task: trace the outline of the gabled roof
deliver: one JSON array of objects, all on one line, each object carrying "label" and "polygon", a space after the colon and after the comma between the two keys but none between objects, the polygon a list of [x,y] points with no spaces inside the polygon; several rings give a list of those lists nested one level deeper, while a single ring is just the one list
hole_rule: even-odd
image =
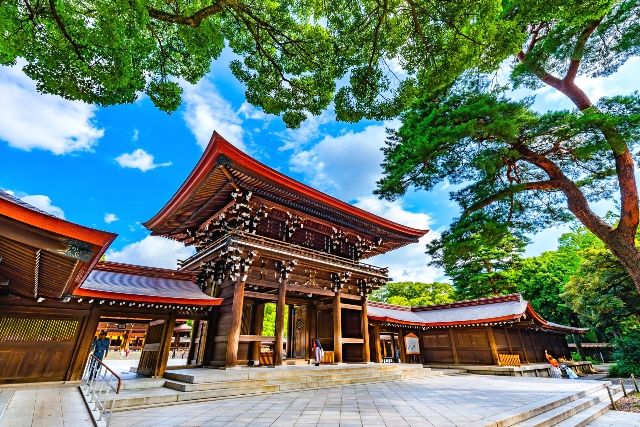
[{"label": "gabled roof", "polygon": [[121,301],[143,303],[194,306],[213,306],[221,304],[222,299],[211,297],[203,293],[194,280],[193,274],[173,270],[109,262],[99,262],[79,289],[74,292],[74,296],[117,300]]},{"label": "gabled roof", "polygon": [[530,318],[537,326],[543,329],[569,333],[585,333],[588,329],[570,327],[549,322],[542,318],[520,294],[511,294],[509,295],[421,307],[404,307],[375,302],[368,302],[368,319],[395,324],[401,324],[431,328],[495,324],[509,322],[519,322]]},{"label": "gabled roof", "polygon": [[346,228],[359,229],[381,238],[389,244],[382,251],[390,250],[416,241],[428,231],[411,228],[380,217],[337,199],[288,177],[256,160],[239,150],[214,131],[208,146],[194,169],[175,194],[157,214],[144,224],[155,235],[161,235],[180,240],[187,240],[186,229],[196,228],[229,203],[230,194],[233,189],[232,180],[242,187],[249,189],[259,196],[290,208],[308,213],[316,217]]},{"label": "gabled roof", "polygon": [[0,257],[0,282],[8,281],[10,292],[23,296],[35,298],[61,298],[65,293],[70,293],[79,286],[92,268],[115,238],[116,234],[106,232],[86,227],[58,218],[30,205],[6,192],[0,190]]}]

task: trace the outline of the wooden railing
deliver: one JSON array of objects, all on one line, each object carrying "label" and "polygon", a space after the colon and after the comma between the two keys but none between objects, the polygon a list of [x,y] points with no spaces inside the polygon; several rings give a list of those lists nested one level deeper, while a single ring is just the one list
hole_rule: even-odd
[{"label": "wooden railing", "polygon": [[115,404],[116,395],[120,392],[122,385],[122,381],[121,377],[108,367],[99,359],[93,355],[91,355],[83,374],[81,388],[83,394],[96,421],[101,421],[108,427]]}]

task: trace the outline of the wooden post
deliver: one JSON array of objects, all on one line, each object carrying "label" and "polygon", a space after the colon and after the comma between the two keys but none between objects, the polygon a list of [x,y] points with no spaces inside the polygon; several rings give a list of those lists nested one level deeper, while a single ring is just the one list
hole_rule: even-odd
[{"label": "wooden post", "polygon": [[244,301],[244,294],[245,282],[239,278],[235,284],[233,297],[231,321],[230,322],[226,352],[225,365],[227,367],[235,367],[237,364],[237,357],[239,342],[239,338],[241,330]]},{"label": "wooden post", "polygon": [[367,305],[367,299],[365,295],[362,299],[361,324],[362,324],[363,349],[363,362],[367,363],[370,362],[369,332],[368,328]]},{"label": "wooden post", "polygon": [[[487,338],[490,346],[493,361],[495,365],[499,365],[499,358],[493,330],[491,326],[487,326],[486,329]],[[504,335],[507,335],[506,331]]]},{"label": "wooden post", "polygon": [[187,364],[189,365],[197,363],[197,359],[196,346],[199,346],[199,342],[200,342],[199,338],[201,326],[201,320],[194,320],[191,332],[191,336],[189,349],[187,355]]},{"label": "wooden post", "polygon": [[176,312],[171,310],[169,317],[165,323],[164,335],[163,339],[161,343],[161,347],[159,351],[158,362],[155,372],[153,376],[156,377],[162,377],[166,369],[174,331],[176,318]]},{"label": "wooden post", "polygon": [[286,297],[287,279],[281,277],[278,292],[278,299],[276,305],[275,334],[275,339],[273,359],[275,367],[282,365],[283,338],[284,328],[284,318],[286,306]]},{"label": "wooden post", "polygon": [[518,331],[519,339],[521,346],[525,361],[527,364],[530,363],[528,359],[526,348],[523,340],[521,331],[519,328]]},{"label": "wooden post", "polygon": [[[264,319],[265,303],[256,301],[253,308],[251,335],[262,335]],[[259,365],[260,356],[261,348],[261,342],[252,342],[251,345],[250,360],[254,360],[254,365]]]},{"label": "wooden post", "polygon": [[75,381],[80,380],[84,371],[86,361],[87,361],[100,318],[100,312],[99,308],[94,306],[84,320],[82,330],[77,338],[74,355],[67,371],[65,379],[69,381]]},{"label": "wooden post", "polygon": [[452,352],[453,354],[454,364],[459,364],[459,359],[456,345],[454,332],[453,328],[449,328],[448,330]]},{"label": "wooden post", "polygon": [[400,362],[405,364],[407,360],[406,356],[406,352],[404,340],[404,332],[402,328],[399,328],[398,337],[398,344],[400,351]]},{"label": "wooden post", "polygon": [[334,363],[342,363],[342,340],[341,317],[341,308],[340,293],[341,292],[337,291],[334,296],[333,307],[333,326],[334,332],[333,336],[334,358]]},{"label": "wooden post", "polygon": [[311,338],[319,338],[317,334],[317,314],[315,305],[312,301],[307,307],[308,325],[308,335],[307,333],[308,342],[306,343],[307,347],[307,353],[310,359],[314,359],[315,355],[311,353]]},{"label": "wooden post", "polygon": [[373,360],[377,363],[382,363],[382,354],[380,338],[380,328],[378,324],[374,324],[373,327],[374,335],[373,335],[375,350],[375,360]]}]

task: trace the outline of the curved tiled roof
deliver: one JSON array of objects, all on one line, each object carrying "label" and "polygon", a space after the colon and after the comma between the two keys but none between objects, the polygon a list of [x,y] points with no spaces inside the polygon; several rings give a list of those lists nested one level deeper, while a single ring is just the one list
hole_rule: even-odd
[{"label": "curved tiled roof", "polygon": [[125,301],[149,303],[208,306],[218,305],[223,301],[219,298],[214,298],[204,294],[189,274],[171,270],[148,267],[142,267],[117,263],[109,263],[105,262],[97,265],[74,295],[87,297],[113,299]]},{"label": "curved tiled roof", "polygon": [[549,322],[542,318],[520,294],[512,294],[510,295],[422,307],[405,307],[373,302],[368,302],[368,319],[392,323],[420,326],[429,328],[485,324],[492,324],[504,322],[516,322],[530,318],[540,327],[544,329],[553,330],[570,333],[585,333],[587,329],[571,327]]}]

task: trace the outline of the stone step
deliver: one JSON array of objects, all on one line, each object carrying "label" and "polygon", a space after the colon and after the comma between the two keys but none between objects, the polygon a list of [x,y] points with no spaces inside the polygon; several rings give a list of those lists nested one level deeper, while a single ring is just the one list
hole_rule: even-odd
[{"label": "stone step", "polygon": [[[611,408],[611,403],[607,394],[606,399],[575,415],[568,419],[556,424],[556,427],[582,427],[586,426],[590,423],[609,411]],[[622,391],[613,396],[615,402],[623,396]]]},{"label": "stone step", "polygon": [[139,390],[163,387],[166,380],[163,378],[136,378],[134,379],[126,380],[125,378],[122,382],[121,390]]},{"label": "stone step", "polygon": [[551,410],[529,419],[516,425],[523,427],[551,427],[571,418],[596,405],[609,402],[610,403],[608,394],[606,390],[600,390],[600,391],[572,401]]},{"label": "stone step", "polygon": [[204,383],[200,382],[196,383],[187,383],[175,380],[165,380],[164,387],[184,392],[188,392],[205,390],[216,389],[235,388],[249,386],[259,386],[268,384],[266,380],[258,380],[253,379],[249,380],[236,380],[216,382]]},{"label": "stone step", "polygon": [[606,393],[606,385],[611,383],[603,382],[581,392],[571,394],[559,399],[555,397],[539,401],[526,405],[518,407],[500,414],[487,420],[492,421],[490,425],[498,427],[508,427],[518,425],[530,419],[555,409],[561,406],[604,390]]},{"label": "stone step", "polygon": [[408,372],[424,372],[429,370],[417,365],[374,366],[370,365],[350,366],[324,366],[318,367],[306,365],[308,366],[289,366],[281,368],[256,368],[254,369],[246,368],[222,370],[214,369],[188,369],[172,371],[167,371],[164,376],[167,379],[188,383],[204,383],[234,380],[245,380],[256,379],[293,377],[297,378],[303,376],[320,376],[325,375],[329,372],[344,375],[354,374],[363,376],[374,372],[402,370]]},{"label": "stone step", "polygon": [[333,387],[376,382],[393,381],[402,379],[401,374],[387,374],[382,376],[362,378],[353,378],[337,379],[318,381],[290,382],[278,384],[279,388],[279,391],[291,391],[305,389],[313,389]]}]

